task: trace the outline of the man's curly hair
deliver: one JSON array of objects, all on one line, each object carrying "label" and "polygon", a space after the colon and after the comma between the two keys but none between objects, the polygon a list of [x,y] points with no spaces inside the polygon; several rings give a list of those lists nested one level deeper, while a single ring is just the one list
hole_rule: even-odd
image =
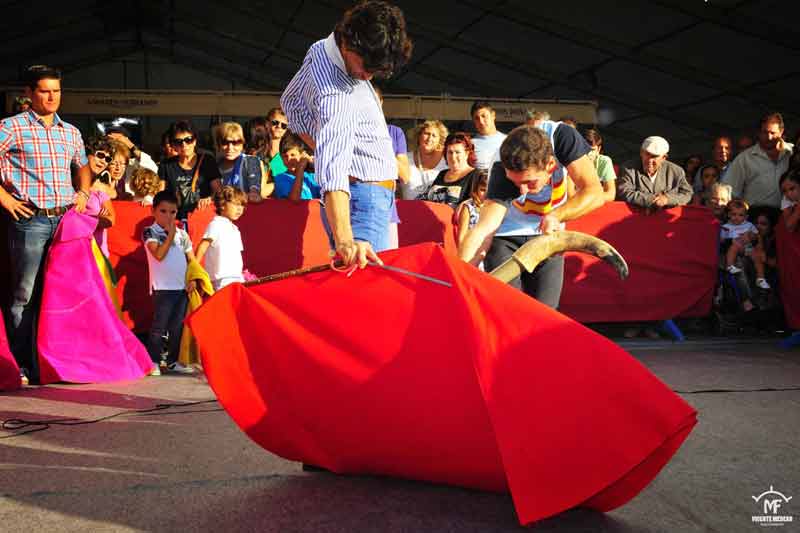
[{"label": "man's curly hair", "polygon": [[519,171],[524,171],[530,168],[541,170],[545,169],[550,159],[554,154],[552,145],[548,136],[539,128],[527,125],[514,128],[508,135],[501,145],[500,150],[500,156],[503,167],[508,170]]},{"label": "man's curly hair", "polygon": [[335,27],[334,33],[337,44],[344,44],[362,58],[366,70],[373,73],[377,77],[388,78],[406,65],[411,56],[413,45],[406,32],[406,25],[404,15],[398,7],[383,1],[369,0],[360,3],[349,9]]}]

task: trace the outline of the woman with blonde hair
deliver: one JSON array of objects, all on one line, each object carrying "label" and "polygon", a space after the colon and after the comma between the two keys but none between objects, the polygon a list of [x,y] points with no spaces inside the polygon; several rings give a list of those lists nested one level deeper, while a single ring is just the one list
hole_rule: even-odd
[{"label": "woman with blonde hair", "polygon": [[242,127],[237,122],[225,122],[218,126],[216,132],[216,143],[219,156],[217,161],[222,179],[222,186],[232,186],[246,193],[249,201],[257,203],[269,196],[274,188],[269,171],[262,161],[256,156],[247,155],[243,153],[245,141]]},{"label": "woman with blonde hair", "polygon": [[442,122],[437,120],[427,120],[416,127],[411,137],[414,145],[413,151],[408,153],[409,169],[409,181],[400,185],[401,199],[414,200],[427,190],[441,171],[447,169],[447,162],[444,156],[444,142],[448,135],[448,130]]}]

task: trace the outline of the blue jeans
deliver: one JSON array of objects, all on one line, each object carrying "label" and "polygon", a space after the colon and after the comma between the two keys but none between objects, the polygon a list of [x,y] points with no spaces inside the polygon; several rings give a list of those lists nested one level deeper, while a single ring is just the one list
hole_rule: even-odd
[{"label": "blue jeans", "polygon": [[17,221],[11,219],[8,229],[8,242],[11,266],[11,302],[8,328],[10,348],[19,366],[27,368],[35,379],[38,374],[38,364],[36,354],[36,341],[35,325],[37,321],[41,300],[43,277],[43,269],[47,251],[62,217],[48,217],[41,214],[28,218],[21,218]]},{"label": "blue jeans", "polygon": [[164,343],[164,336],[168,335],[168,347],[167,364],[177,361],[180,348],[180,342],[188,300],[185,290],[153,290],[153,304],[154,310],[153,319],[147,341],[147,349],[153,363],[159,364]]},{"label": "blue jeans", "polygon": [[[394,193],[383,186],[361,182],[350,183],[350,203],[351,223],[354,239],[369,242],[377,253],[390,247],[389,235],[389,224],[394,202]],[[324,226],[332,249],[334,249],[335,245],[323,204],[321,212]]]},{"label": "blue jeans", "polygon": [[[564,259],[562,255],[555,255],[543,261],[530,273],[523,270],[522,275],[508,283],[544,304],[554,309],[558,309],[563,285],[564,271]],[[535,239],[537,236],[505,236],[501,237],[494,237],[484,261],[486,271],[490,272],[508,259],[522,246],[530,240]]]}]

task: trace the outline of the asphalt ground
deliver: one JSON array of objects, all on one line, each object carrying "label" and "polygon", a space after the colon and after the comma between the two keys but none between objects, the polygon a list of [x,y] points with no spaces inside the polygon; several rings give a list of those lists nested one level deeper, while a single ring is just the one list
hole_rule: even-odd
[{"label": "asphalt ground", "polygon": [[[169,375],[110,385],[50,385],[0,395],[0,420],[52,421],[0,430],[0,531],[216,531],[313,532],[392,531],[435,532],[450,531],[485,532],[521,530],[510,496],[387,478],[343,476],[322,472],[304,472],[300,464],[282,459],[253,444],[220,408],[211,390],[201,377]],[[765,531],[751,517],[763,514],[763,502],[753,500],[771,487],[792,499],[781,504],[780,514],[794,519],[777,531],[800,531],[800,349],[786,350],[773,338],[731,340],[708,338],[678,343],[667,341],[622,341],[622,345],[699,411],[699,423],[681,449],[651,485],[625,506],[607,514],[577,508],[526,528],[532,531],[596,532],[732,532]]]}]

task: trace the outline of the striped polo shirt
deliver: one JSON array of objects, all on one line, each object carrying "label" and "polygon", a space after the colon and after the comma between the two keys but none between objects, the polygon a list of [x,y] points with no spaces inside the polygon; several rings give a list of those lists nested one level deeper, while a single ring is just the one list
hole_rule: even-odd
[{"label": "striped polo shirt", "polygon": [[311,135],[315,142],[315,176],[323,192],[339,190],[349,191],[349,175],[364,181],[380,181],[397,179],[398,170],[392,142],[379,101],[370,82],[352,78],[348,73],[333,34],[315,43],[309,49],[300,68],[281,96],[281,105],[288,119],[292,132]]}]

